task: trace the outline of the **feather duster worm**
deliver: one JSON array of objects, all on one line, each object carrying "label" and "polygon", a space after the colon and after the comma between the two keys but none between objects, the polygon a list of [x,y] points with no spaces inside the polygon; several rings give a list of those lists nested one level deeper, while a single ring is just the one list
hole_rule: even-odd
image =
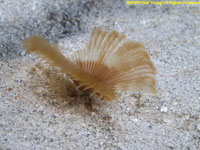
[{"label": "feather duster worm", "polygon": [[86,91],[95,94],[104,99],[108,101],[111,101],[116,99],[120,96],[120,92],[127,91],[147,92],[155,94],[156,92],[156,87],[155,74],[156,70],[145,48],[142,43],[130,41],[125,40],[125,35],[119,33],[115,31],[107,32],[95,27],[92,32],[90,41],[86,49],[77,51],[71,56],[67,58],[60,52],[59,48],[55,45],[50,45],[46,40],[39,36],[32,36],[25,40],[23,44],[23,49],[27,49],[26,53],[33,52],[43,59],[46,59],[53,66],[59,67],[63,73],[67,74],[74,82],[80,90]]}]

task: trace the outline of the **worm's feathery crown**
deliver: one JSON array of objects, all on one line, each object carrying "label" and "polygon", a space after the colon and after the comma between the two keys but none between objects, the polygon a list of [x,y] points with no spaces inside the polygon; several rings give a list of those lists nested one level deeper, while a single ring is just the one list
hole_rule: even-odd
[{"label": "worm's feathery crown", "polygon": [[95,27],[92,32],[90,41],[86,49],[77,51],[74,54],[67,58],[60,52],[59,48],[55,45],[50,45],[47,41],[42,38],[38,36],[34,36],[30,37],[24,41],[23,46],[24,49],[27,49],[27,53],[32,52],[36,53],[40,57],[47,60],[53,66],[59,67],[61,70],[61,72],[68,74],[77,86],[82,90],[90,92],[98,95],[106,100],[111,101],[118,98],[117,91],[129,91],[148,92],[156,94],[156,87],[155,74],[156,70],[145,48],[142,43],[130,41],[125,41],[125,35],[120,34],[115,31],[107,32]]}]

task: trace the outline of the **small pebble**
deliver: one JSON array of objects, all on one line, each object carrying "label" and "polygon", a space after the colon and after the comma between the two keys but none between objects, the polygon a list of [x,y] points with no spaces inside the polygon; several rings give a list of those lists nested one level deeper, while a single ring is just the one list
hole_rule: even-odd
[{"label": "small pebble", "polygon": [[135,118],[134,117],[133,122],[139,122],[139,119]]},{"label": "small pebble", "polygon": [[165,106],[161,106],[160,111],[166,113],[168,110],[169,109]]},{"label": "small pebble", "polygon": [[200,120],[198,121],[197,122],[197,130],[200,131]]},{"label": "small pebble", "polygon": [[171,103],[175,106],[179,103],[176,102]]}]

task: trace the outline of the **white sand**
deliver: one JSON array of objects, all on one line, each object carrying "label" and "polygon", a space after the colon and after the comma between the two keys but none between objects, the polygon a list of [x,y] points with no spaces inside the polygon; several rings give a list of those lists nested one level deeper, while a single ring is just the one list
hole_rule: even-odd
[{"label": "white sand", "polygon": [[[157,149],[168,150],[195,150],[200,149],[200,54],[200,16],[200,6],[142,6],[128,7],[118,1],[102,2],[85,1],[72,3],[73,8],[68,8],[69,2],[61,1],[59,2],[35,0],[25,1],[26,0],[10,1],[0,0],[0,47],[1,51],[0,55],[1,59],[0,64],[0,149],[5,150],[31,150],[35,149],[40,150],[47,149],[51,150],[82,149],[114,149],[119,150],[136,149],[153,150]],[[73,84],[67,79],[65,75],[60,74],[55,68],[51,68],[39,61],[34,55],[28,56],[24,56],[21,47],[22,39],[32,34],[39,34],[52,41],[56,41],[66,56],[76,50],[83,48],[89,39],[91,30],[95,26],[107,29],[116,30],[125,34],[129,39],[143,42],[147,49],[157,69],[158,96],[153,96],[142,94],[140,98],[138,94],[134,93],[127,93],[122,96],[120,103],[114,102],[99,101],[94,98],[91,107],[89,97],[78,92]],[[51,10],[53,19],[47,19]],[[64,21],[68,22],[65,27]],[[66,11],[73,11],[68,14]],[[81,15],[77,15],[80,10]],[[66,32],[63,31],[67,28]]]}]

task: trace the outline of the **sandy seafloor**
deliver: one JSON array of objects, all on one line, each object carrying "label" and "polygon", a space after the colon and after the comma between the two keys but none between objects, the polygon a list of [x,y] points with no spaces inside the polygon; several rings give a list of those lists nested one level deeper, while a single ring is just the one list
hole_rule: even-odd
[{"label": "sandy seafloor", "polygon": [[[77,1],[29,0],[0,0],[0,150],[56,150],[81,149],[92,150],[96,149],[123,150],[196,150],[200,149],[200,31],[200,6],[196,5],[192,5],[172,6],[173,5],[158,6],[148,5],[126,6],[124,1],[114,0],[109,1],[103,0],[98,1],[90,0]],[[77,91],[75,86],[69,81],[65,75],[59,73],[57,69],[44,64],[38,58],[33,55],[25,55],[21,47],[23,39],[31,35],[40,35],[52,42],[56,42],[66,56],[71,54],[75,50],[83,49],[89,40],[90,34],[94,26],[97,26],[107,30],[116,30],[126,35],[128,39],[143,42],[147,49],[157,69],[156,77],[158,93],[157,97],[145,94],[131,93],[124,93],[120,99],[120,103],[115,101],[111,103],[93,98],[90,105],[90,97]]]}]

